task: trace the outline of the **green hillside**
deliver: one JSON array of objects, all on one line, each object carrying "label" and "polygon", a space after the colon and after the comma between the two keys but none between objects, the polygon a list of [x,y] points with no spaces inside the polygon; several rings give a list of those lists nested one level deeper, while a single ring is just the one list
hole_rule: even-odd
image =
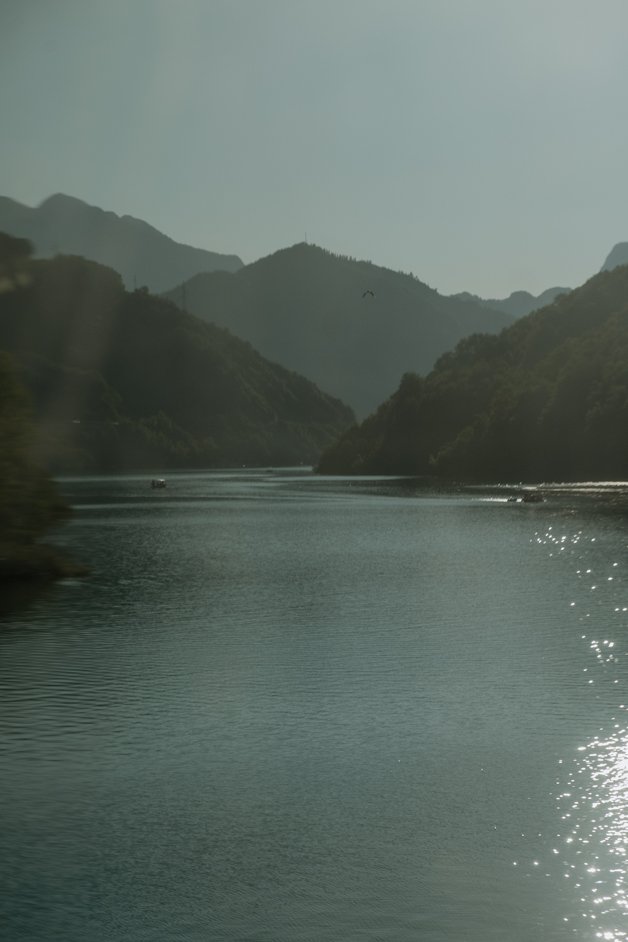
[{"label": "green hillside", "polygon": [[166,296],[205,320],[226,327],[249,342],[265,356],[303,374],[350,405],[362,418],[395,390],[404,371],[429,372],[437,358],[465,336],[478,331],[496,332],[513,321],[504,312],[492,311],[474,302],[444,297],[413,276],[334,254],[304,242],[270,255],[233,273],[219,272],[198,275]]},{"label": "green hillside", "polygon": [[36,424],[34,455],[52,470],[68,470],[313,463],[323,449],[354,420],[350,409],[303,378],[264,359],[245,342],[176,308],[174,304],[143,291],[125,292],[119,275],[97,264],[74,257],[61,256],[49,261],[22,261],[19,278],[4,277],[0,297],[0,348],[12,353],[33,399]]},{"label": "green hillside", "polygon": [[492,481],[614,479],[628,479],[628,266],[600,274],[544,309],[529,315],[496,336],[476,335],[461,342],[454,351],[443,356],[426,378],[407,373],[395,394],[362,424],[351,429],[323,455],[318,469],[323,472],[435,474],[450,478]]}]

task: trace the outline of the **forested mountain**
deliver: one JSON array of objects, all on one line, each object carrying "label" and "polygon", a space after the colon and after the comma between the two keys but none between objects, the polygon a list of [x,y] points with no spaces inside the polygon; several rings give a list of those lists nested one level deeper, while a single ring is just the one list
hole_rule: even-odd
[{"label": "forested mountain", "polygon": [[235,271],[243,265],[238,256],[220,254],[178,243],[141,220],[126,215],[122,216],[91,206],[76,198],[56,193],[36,208],[31,208],[6,197],[0,197],[0,230],[15,236],[28,238],[33,244],[37,255],[43,257],[65,254],[78,255],[110,267],[120,273],[128,289],[145,286],[154,292],[162,292],[202,271],[226,270]]},{"label": "forested mountain", "polygon": [[428,377],[406,374],[395,394],[361,425],[350,430],[323,455],[318,470],[328,473],[360,473],[379,472],[438,475],[465,480],[512,481],[628,479],[628,265],[601,273],[541,311],[530,314],[496,336],[477,335],[463,340],[454,351],[443,356]]},{"label": "forested mountain", "polygon": [[528,292],[523,290],[513,292],[505,299],[484,299],[476,295],[465,292],[450,296],[457,299],[465,301],[472,301],[490,309],[504,312],[514,318],[518,318],[546,306],[554,301],[561,294],[566,293],[572,289],[561,287],[552,287],[535,296]]},{"label": "forested mountain", "polygon": [[119,274],[95,263],[74,257],[60,256],[52,260],[11,260],[0,269],[3,290],[0,294],[0,348],[13,354],[23,380],[32,395],[36,422],[36,456],[53,470],[138,468],[313,463],[323,448],[354,420],[351,410],[300,376],[265,360],[245,342],[176,308],[173,303],[143,291],[125,292]]},{"label": "forested mountain", "polygon": [[318,247],[303,243],[277,252],[231,274],[221,272],[199,275],[166,295],[201,318],[226,327],[249,342],[265,356],[312,379],[316,384],[347,402],[363,417],[395,389],[403,372],[410,370],[427,372],[441,354],[453,347],[462,337],[478,331],[495,332],[512,322],[508,315],[471,303],[445,297],[412,276],[333,254]]}]

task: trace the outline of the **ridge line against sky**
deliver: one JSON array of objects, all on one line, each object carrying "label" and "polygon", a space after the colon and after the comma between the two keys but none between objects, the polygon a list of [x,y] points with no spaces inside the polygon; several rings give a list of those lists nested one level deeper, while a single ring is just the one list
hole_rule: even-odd
[{"label": "ridge line against sky", "polygon": [[628,123],[624,120],[628,70],[628,5],[622,0],[529,0],[524,4],[501,0],[149,0],[55,0],[5,0],[0,8],[0,118],[3,134],[0,193],[32,207],[59,191],[108,210],[141,218],[175,240],[217,252],[237,254],[247,263],[305,239],[332,251],[411,273],[446,295],[465,290],[487,297],[503,297],[520,288],[537,294],[553,285],[576,287],[597,271],[615,243],[628,240]]}]

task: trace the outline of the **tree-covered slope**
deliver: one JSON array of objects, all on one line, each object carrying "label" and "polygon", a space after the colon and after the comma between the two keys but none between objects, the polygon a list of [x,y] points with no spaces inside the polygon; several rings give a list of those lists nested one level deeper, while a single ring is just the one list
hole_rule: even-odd
[{"label": "tree-covered slope", "polygon": [[395,394],[361,425],[351,429],[323,455],[318,469],[324,472],[438,474],[452,478],[519,481],[525,480],[628,479],[628,266],[596,275],[579,289],[558,298],[551,306],[527,316],[496,336],[477,335],[462,341],[454,351],[443,356],[428,377],[406,374]]},{"label": "tree-covered slope", "polygon": [[6,353],[0,352],[0,584],[16,578],[31,577],[46,577],[81,572],[79,568],[64,561],[53,551],[39,543],[40,538],[66,515],[67,509],[59,497],[51,480],[33,461],[31,452],[32,436],[30,409],[26,392],[18,381],[13,363]]},{"label": "tree-covered slope", "polygon": [[102,469],[307,463],[315,462],[323,448],[354,420],[350,409],[303,378],[264,359],[248,345],[225,330],[203,322],[144,290],[126,293],[116,272],[83,259],[61,256],[49,261],[33,261],[13,285],[6,280],[0,297],[0,348],[13,353],[34,402],[37,456],[53,469]]},{"label": "tree-covered slope", "polygon": [[427,372],[441,354],[452,348],[462,337],[478,331],[494,332],[513,322],[509,316],[477,304],[443,296],[412,276],[333,254],[315,246],[303,243],[277,252],[231,274],[220,272],[198,275],[167,296],[205,320],[224,326],[248,341],[265,356],[303,374],[328,391],[349,403],[360,417],[366,415],[395,390],[404,371]]}]

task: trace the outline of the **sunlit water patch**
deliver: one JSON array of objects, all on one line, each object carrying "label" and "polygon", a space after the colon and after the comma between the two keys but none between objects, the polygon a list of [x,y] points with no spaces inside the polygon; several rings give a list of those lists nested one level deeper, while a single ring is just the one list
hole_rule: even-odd
[{"label": "sunlit water patch", "polygon": [[549,879],[569,881],[574,887],[572,906],[561,918],[575,938],[625,942],[628,938],[628,719],[626,689],[628,646],[628,592],[625,557],[614,558],[623,547],[617,540],[607,542],[603,535],[582,530],[571,533],[550,527],[535,536],[536,543],[547,548],[549,557],[566,555],[574,568],[574,598],[568,603],[581,632],[580,639],[588,655],[581,669],[596,716],[606,716],[606,722],[584,741],[575,746],[572,754],[560,759],[556,784],[557,832],[550,856],[533,862]]}]

